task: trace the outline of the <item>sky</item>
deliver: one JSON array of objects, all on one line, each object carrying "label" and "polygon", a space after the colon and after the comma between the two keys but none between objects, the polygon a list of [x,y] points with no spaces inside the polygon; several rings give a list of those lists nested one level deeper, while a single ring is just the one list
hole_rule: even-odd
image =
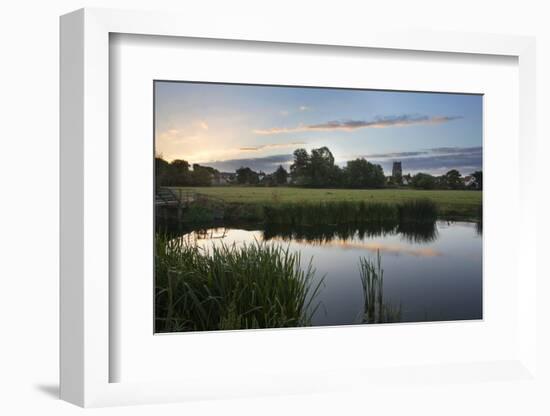
[{"label": "sky", "polygon": [[232,172],[243,166],[268,173],[273,172],[280,164],[288,169],[293,159],[292,152],[298,148],[312,149],[326,146],[331,150],[338,165],[344,167],[348,160],[363,158],[382,166],[386,174],[391,174],[392,161],[402,161],[403,174],[423,172],[440,175],[451,169],[458,169],[464,176],[482,168],[482,95],[365,90],[244,85],[155,81],[155,154],[167,160],[183,159],[189,162],[214,167],[221,171]]}]

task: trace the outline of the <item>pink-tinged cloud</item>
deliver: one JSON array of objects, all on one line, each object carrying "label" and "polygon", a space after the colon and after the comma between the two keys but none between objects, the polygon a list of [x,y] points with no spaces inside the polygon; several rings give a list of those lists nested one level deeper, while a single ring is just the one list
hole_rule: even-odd
[{"label": "pink-tinged cloud", "polygon": [[256,152],[258,151],[275,149],[286,148],[305,145],[307,143],[301,142],[293,142],[291,143],[276,143],[260,145],[252,146],[247,146],[239,148],[240,151],[252,152]]},{"label": "pink-tinged cloud", "polygon": [[257,129],[252,132],[262,135],[268,135],[309,131],[351,131],[364,128],[379,128],[402,127],[414,125],[430,125],[441,124],[463,118],[462,116],[437,116],[415,115],[400,115],[394,116],[378,117],[372,120],[352,120],[330,121],[325,123],[306,125],[301,125],[294,127],[277,127],[266,129]]}]

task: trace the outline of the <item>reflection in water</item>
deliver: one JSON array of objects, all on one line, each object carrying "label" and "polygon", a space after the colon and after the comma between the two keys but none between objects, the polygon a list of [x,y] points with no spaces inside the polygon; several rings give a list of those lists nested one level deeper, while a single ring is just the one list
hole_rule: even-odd
[{"label": "reflection in water", "polygon": [[[315,280],[324,277],[324,287],[317,297],[323,306],[314,312],[312,325],[343,325],[356,323],[397,322],[478,319],[482,319],[482,251],[481,226],[475,223],[439,221],[431,224],[388,226],[383,225],[352,227],[347,226],[293,227],[270,226],[262,229],[256,225],[211,226],[200,229],[170,229],[172,234],[205,248],[220,244],[241,244],[257,241],[286,246],[291,251],[299,251],[305,265],[311,258],[316,271]],[[378,253],[381,263],[380,279],[377,273],[366,274],[366,264],[374,265],[375,272]]]},{"label": "reflection in water", "polygon": [[268,240],[273,238],[277,238],[285,241],[296,240],[312,243],[325,244],[333,240],[347,241],[357,238],[361,240],[368,238],[399,234],[410,242],[421,243],[434,241],[437,237],[437,229],[435,221],[425,223],[405,223],[397,225],[385,223],[369,223],[357,225],[344,224],[335,226],[299,226],[277,225],[268,225],[264,230],[263,239]]},{"label": "reflection in water", "polygon": [[[401,244],[386,244],[382,242],[370,241],[366,241],[357,235],[353,236],[350,236],[346,239],[336,239],[326,240],[323,242],[316,240],[294,239],[294,241],[302,243],[308,243],[314,246],[321,246],[332,247],[342,249],[362,249],[367,250],[373,253],[378,253],[378,252],[395,255],[402,254],[406,254],[416,256],[429,257],[433,257],[441,255],[441,253],[431,248],[423,247],[416,248]],[[292,241],[292,239],[276,237],[271,237],[268,241],[276,241],[285,242]]]},{"label": "reflection in water", "polygon": [[482,220],[480,220],[475,223],[476,225],[476,230],[477,234],[481,236],[482,234],[483,229]]}]

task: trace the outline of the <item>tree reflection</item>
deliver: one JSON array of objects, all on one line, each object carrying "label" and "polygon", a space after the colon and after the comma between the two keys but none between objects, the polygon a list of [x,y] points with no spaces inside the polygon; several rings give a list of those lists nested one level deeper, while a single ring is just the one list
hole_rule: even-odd
[{"label": "tree reflection", "polygon": [[405,223],[401,224],[383,223],[374,223],[354,224],[303,226],[267,225],[263,231],[263,236],[264,240],[277,239],[288,241],[296,240],[319,244],[327,243],[334,240],[345,241],[356,239],[362,240],[366,238],[381,237],[392,235],[400,235],[408,241],[412,243],[427,243],[435,241],[438,235],[436,221],[424,223]]}]

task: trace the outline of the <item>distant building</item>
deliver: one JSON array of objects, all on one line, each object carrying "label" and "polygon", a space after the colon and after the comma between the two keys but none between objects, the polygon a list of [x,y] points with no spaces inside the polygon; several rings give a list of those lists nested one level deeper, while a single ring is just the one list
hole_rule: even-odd
[{"label": "distant building", "polygon": [[473,187],[477,189],[478,187],[474,176],[470,175],[466,176],[465,176],[463,180],[464,180],[464,185],[467,187]]},{"label": "distant building", "polygon": [[258,175],[259,181],[259,182],[261,185],[270,186],[274,184],[275,182],[273,174],[266,174],[262,173]]},{"label": "distant building", "polygon": [[392,173],[392,178],[395,183],[401,183],[402,181],[402,164],[399,160],[399,162],[393,162]]},{"label": "distant building", "polygon": [[214,185],[222,186],[224,185],[228,185],[234,182],[236,178],[236,174],[235,173],[223,172],[218,172],[214,174],[213,173],[211,180],[211,184]]}]

